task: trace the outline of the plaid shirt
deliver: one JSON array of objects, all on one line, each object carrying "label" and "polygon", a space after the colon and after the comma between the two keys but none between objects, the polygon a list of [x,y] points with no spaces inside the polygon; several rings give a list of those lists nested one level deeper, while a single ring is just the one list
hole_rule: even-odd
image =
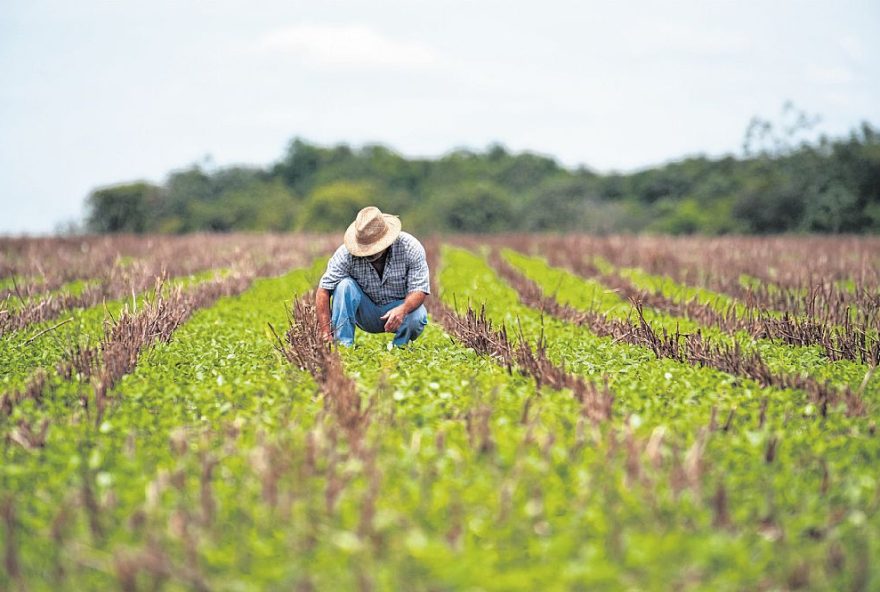
[{"label": "plaid shirt", "polygon": [[404,299],[410,292],[419,291],[430,294],[429,272],[424,247],[416,238],[405,232],[400,232],[398,238],[391,244],[381,279],[371,263],[364,257],[357,257],[350,254],[344,244],[339,247],[329,261],[326,270],[319,283],[319,287],[332,291],[341,280],[347,277],[353,278],[369,298],[377,305],[383,305],[396,300]]}]

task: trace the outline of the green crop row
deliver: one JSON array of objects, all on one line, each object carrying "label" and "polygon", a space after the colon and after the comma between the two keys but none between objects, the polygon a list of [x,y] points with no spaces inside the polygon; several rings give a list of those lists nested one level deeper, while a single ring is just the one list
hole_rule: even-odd
[{"label": "green crop row", "polygon": [[[77,383],[51,383],[40,406],[28,400],[16,412],[18,418],[45,416],[50,422],[45,445],[31,450],[6,440],[0,483],[5,496],[14,491],[19,559],[31,589],[49,589],[62,582],[65,589],[94,590],[118,586],[119,564],[126,553],[143,548],[148,538],[173,529],[192,500],[190,486],[196,487],[196,506],[204,454],[221,458],[228,451],[231,458],[216,468],[216,496],[226,503],[218,503],[217,534],[228,524],[237,524],[249,508],[234,501],[255,489],[259,495],[259,480],[242,468],[249,460],[219,446],[229,433],[238,433],[234,447],[252,447],[263,432],[274,433],[298,416],[313,412],[314,385],[308,376],[291,369],[273,349],[273,338],[266,322],[283,327],[292,297],[309,289],[316,279],[316,269],[296,271],[278,278],[258,279],[242,296],[222,298],[210,308],[198,311],[175,333],[171,343],[157,345],[143,354],[134,373],[123,378],[112,394],[112,402],[101,425],[95,427],[88,409],[75,406]],[[216,536],[226,549],[205,551],[220,554],[216,562],[239,561],[234,571],[248,574],[247,563],[260,558],[236,554],[240,535],[246,535],[247,523],[242,521],[243,530],[230,537]],[[182,574],[186,571],[186,545],[174,537],[162,543]],[[253,509],[266,528],[271,530],[271,518],[258,507]]]},{"label": "green crop row", "polygon": [[[735,340],[744,351],[757,351],[772,371],[781,374],[806,375],[837,386],[858,389],[869,370],[868,366],[847,360],[832,361],[826,356],[823,348],[819,346],[793,347],[773,340],[753,338],[748,332],[740,331],[731,335],[715,327],[701,326],[688,318],[672,316],[652,309],[645,309],[645,317],[657,334],[663,331],[692,333],[698,330],[706,337],[718,343],[733,344]],[[596,310],[611,318],[628,319],[635,324],[639,322],[633,307],[595,280],[582,278],[564,269],[552,267],[543,258],[526,256],[510,250],[505,250],[502,255],[528,278],[538,284],[547,296],[552,296],[561,302],[582,310]],[[880,374],[865,385],[865,398],[873,403],[880,402]],[[682,295],[685,300],[697,294]],[[635,283],[640,289],[645,288],[645,284]],[[700,302],[712,302],[701,297]],[[664,294],[670,296],[668,289]]]},{"label": "green crop row", "polygon": [[684,302],[693,300],[702,304],[706,304],[722,311],[733,309],[739,317],[747,313],[747,308],[734,298],[725,294],[700,287],[696,287],[680,283],[669,277],[650,274],[638,268],[623,268],[616,271],[619,275],[632,283],[637,289],[646,291],[650,293],[662,295],[676,302]]},{"label": "green crop row", "polygon": [[100,282],[96,280],[74,280],[64,284],[56,289],[36,293],[22,300],[17,295],[12,295],[4,301],[2,309],[11,312],[15,312],[21,310],[24,306],[36,304],[48,298],[56,298],[66,296],[79,296],[88,288],[100,286]]},{"label": "green crop row", "polygon": [[[700,464],[717,484],[723,484],[732,530],[713,527],[705,504],[673,518],[712,538],[712,544],[705,541],[707,557],[720,569],[737,560],[736,547],[746,553],[747,562],[758,571],[734,571],[756,577],[759,571],[771,580],[781,581],[783,574],[806,570],[814,587],[840,588],[864,580],[871,553],[877,553],[880,543],[877,501],[880,484],[872,468],[880,454],[872,418],[850,418],[839,412],[821,419],[801,392],[762,388],[752,382],[709,369],[654,358],[649,351],[591,335],[587,330],[546,317],[521,305],[515,292],[499,280],[482,258],[462,250],[448,248],[441,281],[445,301],[463,306],[467,301],[485,303],[489,317],[510,327],[520,326],[530,340],[545,335],[549,356],[575,373],[594,378],[606,374],[616,395],[614,424],[626,423],[646,439],[661,433],[683,455],[704,439]],[[659,528],[633,538],[646,550],[662,546]],[[851,572],[828,568],[829,558],[843,548]],[[714,407],[721,425],[732,411],[729,429],[708,431]],[[727,587],[735,589],[757,587],[759,579],[748,585],[743,581]],[[710,553],[728,544],[734,546],[716,556]],[[701,559],[699,549],[693,549],[695,563]],[[702,540],[689,530],[688,540]],[[681,531],[671,528],[667,533],[672,537]]]},{"label": "green crop row", "polygon": [[0,290],[14,290],[16,285],[20,286],[25,283],[31,281],[41,283],[41,278],[37,277],[32,278],[21,276],[10,275],[5,277],[0,278]]},{"label": "green crop row", "polygon": [[[0,336],[0,392],[21,389],[35,370],[43,368],[51,372],[56,364],[78,347],[83,348],[96,345],[103,336],[105,323],[117,318],[125,306],[134,309],[142,307],[147,300],[153,297],[153,289],[132,297],[108,301],[88,308],[76,308],[66,311],[58,318],[39,323],[31,324],[27,328]],[[167,288],[177,285],[188,287],[226,274],[229,270],[210,270],[189,276],[171,279],[165,284]]]},{"label": "green crop row", "polygon": [[[387,350],[391,335],[357,334],[357,347],[339,350],[348,376],[356,382],[368,420],[362,439],[339,422],[328,393],[274,350],[276,334],[284,335],[292,299],[312,288],[327,259],[281,277],[256,280],[248,290],[194,313],[170,341],[142,353],[136,370],[117,384],[103,422],[95,426],[93,410],[80,405],[82,384],[51,379],[42,402],[24,401],[4,427],[9,434],[45,419],[50,421],[45,445],[28,447],[6,437],[0,473],[1,532],[14,550],[22,581],[0,569],[0,589],[27,589],[396,590],[510,590],[871,589],[880,585],[872,560],[880,551],[878,511],[880,483],[872,470],[880,455],[872,417],[820,416],[802,392],[761,387],[750,380],[653,356],[647,349],[616,342],[527,308],[480,256],[447,247],[439,270],[440,298],[450,306],[485,305],[489,318],[532,341],[544,335],[549,356],[571,372],[610,386],[616,396],[611,419],[593,425],[569,390],[537,389],[534,381],[454,342],[433,321],[409,348]],[[627,315],[627,306],[596,282],[576,282],[533,259],[512,257],[550,293],[613,315]],[[667,323],[667,318],[651,312],[651,323]]]},{"label": "green crop row", "polygon": [[[684,564],[702,575],[703,584],[748,586],[762,580],[768,562],[755,562],[750,555],[751,545],[767,543],[758,537],[722,536],[696,525],[712,517],[688,495],[676,496],[667,482],[668,471],[650,469],[650,477],[659,481],[650,487],[629,483],[625,457],[617,451],[614,439],[625,432],[612,426],[590,427],[570,393],[536,389],[533,382],[456,345],[432,324],[418,340],[404,351],[384,351],[388,337],[360,335],[358,348],[342,351],[350,375],[358,381],[365,399],[374,397],[370,438],[383,478],[375,511],[384,555],[352,531],[342,554],[376,579],[380,589],[455,589],[510,590],[617,589],[622,581],[641,589],[685,584]],[[486,429],[475,435],[469,427],[486,413]],[[345,579],[321,581],[329,590],[347,587]],[[682,517],[695,525],[681,525]]]}]

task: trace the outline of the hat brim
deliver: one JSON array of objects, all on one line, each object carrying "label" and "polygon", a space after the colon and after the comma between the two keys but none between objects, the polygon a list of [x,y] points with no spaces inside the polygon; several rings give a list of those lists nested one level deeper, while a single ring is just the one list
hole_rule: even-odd
[{"label": "hat brim", "polygon": [[348,227],[344,235],[344,243],[351,255],[361,257],[373,255],[389,247],[399,235],[401,230],[401,223],[398,217],[390,214],[382,214],[387,226],[387,232],[377,241],[367,244],[362,244],[357,241],[355,226],[354,222]]}]

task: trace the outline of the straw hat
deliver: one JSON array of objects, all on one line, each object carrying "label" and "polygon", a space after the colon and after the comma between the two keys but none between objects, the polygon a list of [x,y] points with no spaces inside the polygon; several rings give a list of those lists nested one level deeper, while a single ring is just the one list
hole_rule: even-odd
[{"label": "straw hat", "polygon": [[344,243],[349,252],[354,256],[364,257],[378,253],[391,245],[398,236],[401,230],[401,222],[397,216],[382,213],[377,207],[369,206],[360,210],[355,220],[347,229],[344,236]]}]

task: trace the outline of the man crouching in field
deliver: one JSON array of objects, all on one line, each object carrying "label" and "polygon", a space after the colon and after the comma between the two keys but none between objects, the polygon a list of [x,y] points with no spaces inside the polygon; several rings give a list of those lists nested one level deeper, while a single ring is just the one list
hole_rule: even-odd
[{"label": "man crouching in field", "polygon": [[[316,296],[316,305],[320,331],[325,340],[330,341],[335,337],[343,345],[350,346],[354,344],[355,325],[370,333],[395,332],[393,345],[401,347],[419,336],[427,323],[427,313],[423,302],[430,293],[429,274],[425,251],[420,242],[411,235],[401,231],[401,224],[397,216],[383,214],[378,208],[370,206],[361,210],[344,234],[344,242],[332,256],[320,281]],[[331,295],[332,299],[332,327],[331,322]]]}]

